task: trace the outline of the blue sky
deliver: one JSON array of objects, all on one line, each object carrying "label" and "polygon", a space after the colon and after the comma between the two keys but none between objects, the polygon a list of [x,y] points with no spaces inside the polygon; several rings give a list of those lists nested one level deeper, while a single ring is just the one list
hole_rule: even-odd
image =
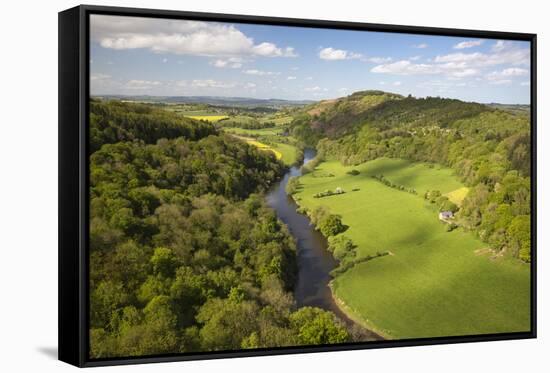
[{"label": "blue sky", "polygon": [[187,96],[199,95],[318,100],[344,96],[360,90],[377,89],[420,97],[435,96],[458,98],[467,101],[525,104],[530,102],[530,49],[529,42],[468,38],[274,26],[91,15],[91,95],[111,94]]}]

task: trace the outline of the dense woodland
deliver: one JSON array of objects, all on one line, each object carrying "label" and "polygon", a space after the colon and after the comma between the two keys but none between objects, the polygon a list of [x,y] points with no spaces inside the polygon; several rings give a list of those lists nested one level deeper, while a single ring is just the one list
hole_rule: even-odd
[{"label": "dense woodland", "polygon": [[[332,313],[313,307],[297,308],[292,294],[297,274],[296,245],[286,227],[265,204],[263,195],[286,170],[271,152],[264,152],[219,131],[210,123],[191,119],[157,105],[92,100],[90,104],[90,318],[91,356],[95,358],[347,342],[356,338]],[[364,91],[336,100],[324,101],[293,112],[290,134],[301,144],[317,147],[318,156],[301,170],[309,173],[324,159],[336,159],[347,165],[354,165],[383,156],[447,165],[470,189],[457,214],[456,221],[462,228],[472,230],[495,250],[530,262],[530,127],[527,112],[439,98],[416,99],[379,91]],[[329,238],[329,248],[337,259],[355,263],[354,245],[344,236],[334,236],[343,230],[338,216],[319,210],[310,216],[313,224]],[[286,189],[291,195],[297,187],[297,180],[291,180]],[[439,191],[430,191],[426,199],[441,197]],[[251,121],[250,126],[265,127],[265,123]],[[231,121],[218,126],[233,126]]]},{"label": "dense woodland", "polygon": [[353,165],[384,156],[418,161],[438,163],[451,167],[470,190],[458,213],[457,219],[464,228],[472,230],[495,250],[530,262],[530,189],[531,157],[529,116],[524,112],[510,112],[480,104],[448,99],[404,97],[379,91],[365,91],[355,93],[343,99],[322,102],[305,108],[292,123],[292,135],[310,145],[316,145],[319,152],[318,161],[323,158],[339,159],[345,165]]},{"label": "dense woodland", "polygon": [[149,105],[99,101],[91,101],[90,208],[90,331],[91,357],[98,358],[201,351],[349,342],[351,335],[333,313],[311,307],[297,308],[292,293],[296,275],[296,246],[286,227],[264,203],[262,195],[284,172],[284,167],[270,152],[263,152],[229,136],[218,133],[212,125],[186,118]]}]

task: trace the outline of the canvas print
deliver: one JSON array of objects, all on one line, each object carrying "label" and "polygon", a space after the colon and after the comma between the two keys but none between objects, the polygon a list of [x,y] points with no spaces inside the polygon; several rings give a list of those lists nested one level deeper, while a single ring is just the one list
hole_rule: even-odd
[{"label": "canvas print", "polygon": [[520,41],[243,23],[91,14],[90,18],[89,103],[89,357],[94,359],[341,344],[376,341],[529,332],[531,327],[531,171],[530,42]]}]

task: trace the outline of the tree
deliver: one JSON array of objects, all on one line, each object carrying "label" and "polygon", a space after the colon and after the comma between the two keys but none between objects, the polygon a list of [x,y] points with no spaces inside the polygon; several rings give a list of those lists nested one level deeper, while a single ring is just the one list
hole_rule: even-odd
[{"label": "tree", "polygon": [[341,261],[345,259],[349,260],[354,258],[356,254],[355,250],[355,246],[352,240],[342,234],[337,236],[332,236],[328,237],[328,248],[333,254],[335,258]]},{"label": "tree", "polygon": [[350,337],[346,329],[341,322],[337,320],[335,316],[331,313],[315,307],[304,307],[290,315],[291,326],[296,330],[300,344],[307,345],[329,344],[342,343],[349,341]]},{"label": "tree", "polygon": [[154,273],[158,274],[165,277],[173,277],[178,264],[177,259],[173,253],[171,249],[163,247],[159,247],[154,250],[153,256],[151,258],[151,265],[152,263]]},{"label": "tree", "polygon": [[319,223],[318,228],[325,237],[333,236],[344,231],[346,227],[342,223],[340,216],[331,214],[325,218]]},{"label": "tree", "polygon": [[514,218],[508,227],[507,232],[510,238],[510,242],[512,250],[518,255],[520,259],[526,262],[530,262],[531,258],[530,254],[531,252],[531,241],[530,216],[526,215],[521,215]]}]

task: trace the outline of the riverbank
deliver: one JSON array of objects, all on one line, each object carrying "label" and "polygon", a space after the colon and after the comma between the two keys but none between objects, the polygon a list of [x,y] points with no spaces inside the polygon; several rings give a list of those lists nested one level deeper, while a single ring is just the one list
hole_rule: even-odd
[{"label": "riverbank", "polygon": [[[338,262],[328,250],[326,238],[311,225],[308,216],[298,212],[298,205],[294,199],[286,193],[286,186],[290,178],[302,175],[300,165],[294,165],[289,169],[280,182],[273,187],[266,197],[267,203],[276,213],[278,218],[285,224],[296,241],[297,245],[298,277],[294,292],[294,296],[298,307],[308,306],[321,308],[332,312],[347,325],[348,329],[353,330],[361,337],[361,341],[381,340],[380,336],[357,323],[346,315],[335,302],[329,283],[332,279],[330,272],[338,266]],[[302,164],[306,164],[316,156],[314,149],[305,149]]]},{"label": "riverbank", "polygon": [[329,284],[331,291],[332,297],[335,303],[339,308],[342,313],[346,315],[346,317],[364,329],[377,336],[379,340],[389,340],[394,338],[386,332],[383,331],[372,323],[364,319],[355,312],[342,300],[338,298],[333,288],[332,280]]},{"label": "riverbank", "polygon": [[[312,211],[320,205],[340,217],[347,230],[340,234],[353,242],[356,259],[366,258],[388,250],[393,254],[360,263],[334,277],[331,286],[335,304],[355,322],[386,337],[395,339],[495,333],[529,330],[529,266],[515,260],[503,258],[492,260],[474,253],[486,245],[469,232],[458,229],[448,233],[445,225],[438,220],[437,213],[422,197],[426,190],[438,190],[444,194],[463,187],[448,168],[396,159],[380,158],[357,166],[346,167],[335,161],[322,161],[314,171],[299,178],[300,186],[294,196],[302,210]],[[388,187],[374,179],[372,175],[381,175],[408,190],[413,188],[417,193],[407,193],[400,189]],[[322,198],[314,197],[327,191],[342,191]]]}]

